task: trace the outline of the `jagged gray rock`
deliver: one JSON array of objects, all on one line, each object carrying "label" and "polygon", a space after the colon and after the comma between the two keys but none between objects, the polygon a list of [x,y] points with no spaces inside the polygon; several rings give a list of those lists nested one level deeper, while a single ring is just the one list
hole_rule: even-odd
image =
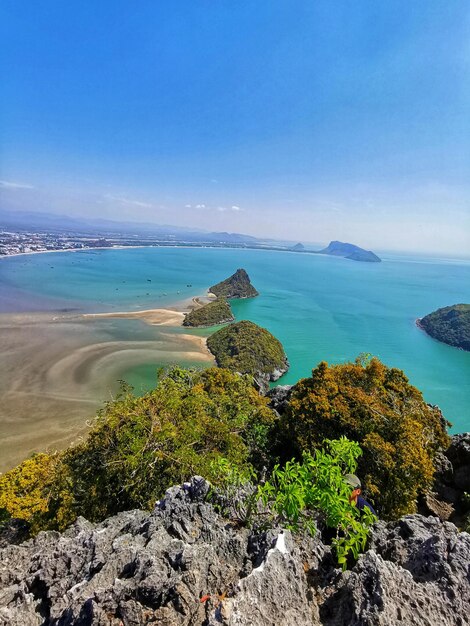
[{"label": "jagged gray rock", "polygon": [[322,618],[325,626],[361,625],[387,626],[397,624],[404,624],[416,626],[454,626],[467,624],[470,613],[470,535],[459,532],[453,524],[435,518],[418,515],[409,515],[394,523],[378,522],[374,528],[369,551],[360,557],[355,567],[343,576],[335,593],[331,595],[322,607]]},{"label": "jagged gray rock", "polygon": [[20,545],[10,545],[0,551],[0,624],[11,626],[66,626],[70,625],[129,626],[151,623],[173,626],[308,626],[390,626],[395,624],[437,626],[465,624],[470,612],[470,535],[458,532],[454,525],[418,515],[407,516],[395,523],[377,523],[373,531],[370,548],[351,571],[343,573],[335,565],[330,548],[321,541],[320,533],[315,537],[295,537],[278,529],[256,534],[221,517],[207,500],[209,483],[195,476],[189,483],[169,490],[152,512],[132,511],[121,513],[96,525],[81,518],[64,533],[45,532]]},{"label": "jagged gray rock", "polygon": [[470,491],[470,433],[467,432],[453,436],[449,447],[446,451],[445,454],[451,463],[453,468],[453,481],[458,489],[465,491]]}]

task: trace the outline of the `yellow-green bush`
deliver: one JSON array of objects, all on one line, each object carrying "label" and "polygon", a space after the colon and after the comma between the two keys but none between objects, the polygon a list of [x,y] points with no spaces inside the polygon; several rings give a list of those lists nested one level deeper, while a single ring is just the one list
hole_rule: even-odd
[{"label": "yellow-green bush", "polygon": [[433,458],[438,448],[447,444],[448,438],[439,410],[426,404],[420,391],[411,385],[402,370],[388,368],[376,358],[369,361],[359,359],[354,363],[331,366],[322,361],[312,372],[311,378],[302,379],[294,386],[287,411],[280,425],[280,438],[288,455],[294,453],[300,456],[303,451],[310,451],[321,446],[323,440],[345,436],[359,443],[363,451],[358,470],[365,489],[383,517],[395,517],[415,511],[417,495],[430,484],[433,474]]},{"label": "yellow-green bush", "polygon": [[252,387],[250,378],[237,375],[223,369],[211,368],[204,371],[191,371],[176,367],[163,376],[155,389],[141,397],[136,397],[126,388],[115,401],[107,403],[84,442],[56,455],[38,455],[26,461],[0,478],[0,504],[10,515],[31,521],[34,531],[46,528],[64,528],[80,514],[95,522],[119,511],[135,508],[150,508],[169,486],[185,480],[193,474],[202,474],[217,484],[218,476],[214,473],[212,460],[225,457],[241,468],[265,462],[267,435],[274,417],[264,398]]}]

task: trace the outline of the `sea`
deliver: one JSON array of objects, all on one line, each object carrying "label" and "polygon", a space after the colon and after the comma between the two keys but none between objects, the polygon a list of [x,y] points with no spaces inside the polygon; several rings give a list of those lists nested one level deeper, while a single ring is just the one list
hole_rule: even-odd
[{"label": "sea", "polygon": [[[362,263],[325,255],[264,250],[166,247],[124,249],[101,249],[16,256],[0,260],[0,312],[56,310],[75,313],[130,311],[168,307],[192,297],[205,294],[209,286],[229,276],[238,268],[245,268],[260,295],[252,299],[231,301],[236,320],[248,319],[266,328],[283,343],[291,368],[276,384],[291,384],[303,377],[308,377],[319,362],[346,363],[365,353],[378,357],[387,365],[403,369],[412,384],[421,390],[427,402],[438,405],[452,425],[451,432],[470,431],[470,353],[443,344],[431,338],[416,326],[416,319],[438,308],[453,304],[470,302],[470,261],[412,256],[384,255],[382,263]],[[157,368],[161,365],[157,355],[129,368],[123,375],[140,393],[154,385]],[[115,326],[115,333],[142,336],[142,322],[125,320]],[[192,330],[192,334],[207,335],[214,329]],[[146,337],[154,331],[149,326],[145,331]]]}]

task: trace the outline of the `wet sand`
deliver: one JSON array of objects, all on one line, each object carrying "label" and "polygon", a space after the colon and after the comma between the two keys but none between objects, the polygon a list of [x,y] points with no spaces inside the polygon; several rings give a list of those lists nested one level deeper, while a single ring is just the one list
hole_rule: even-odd
[{"label": "wet sand", "polygon": [[150,309],[133,312],[116,312],[104,313],[86,314],[82,317],[89,319],[121,318],[130,319],[140,319],[151,325],[176,326],[182,324],[185,316],[183,312],[169,309]]},{"label": "wet sand", "polygon": [[[184,316],[180,311],[157,309],[147,311],[86,315],[40,313],[0,314],[0,471],[6,471],[35,452],[61,449],[87,433],[87,420],[92,418],[105,401],[114,397],[124,372],[141,363],[172,363],[184,361],[211,363],[214,359],[207,349],[204,338],[181,332],[180,326]],[[124,340],[115,340],[119,334],[113,326],[117,322],[111,318],[124,318],[135,321],[126,332]],[[155,326],[144,333],[136,332],[134,339],[132,329],[143,322]]]}]

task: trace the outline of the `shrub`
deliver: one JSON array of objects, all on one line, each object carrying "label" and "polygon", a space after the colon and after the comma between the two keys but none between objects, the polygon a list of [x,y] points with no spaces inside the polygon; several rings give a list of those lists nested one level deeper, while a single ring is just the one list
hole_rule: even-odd
[{"label": "shrub", "polygon": [[162,377],[155,389],[141,397],[135,397],[127,387],[116,400],[108,403],[98,417],[87,439],[57,456],[38,455],[0,478],[9,489],[2,491],[2,505],[10,514],[27,519],[37,517],[36,530],[44,528],[63,528],[80,514],[96,522],[123,509],[150,508],[169,486],[185,480],[193,474],[200,474],[216,482],[212,461],[223,456],[240,468],[264,463],[266,451],[266,437],[275,415],[267,408],[267,401],[258,394],[247,377],[240,376],[223,369],[211,368],[201,372],[175,367]]},{"label": "shrub", "polygon": [[67,482],[63,472],[60,454],[36,454],[12,470],[0,476],[0,509],[3,513],[3,517],[19,518],[29,522],[32,534],[44,528],[63,528],[73,521],[73,514],[71,510],[71,495],[67,488]]},{"label": "shrub", "polygon": [[348,473],[355,473],[357,466],[357,458],[362,454],[358,444],[343,437],[338,440],[326,440],[324,444],[325,448],[315,450],[312,454],[304,452],[302,462],[291,460],[282,467],[276,465],[269,480],[259,487],[258,495],[275,517],[274,522],[282,524],[294,531],[304,528],[313,534],[316,529],[314,519],[307,514],[312,511],[320,514],[327,526],[337,530],[333,542],[339,564],[345,569],[350,554],[355,560],[365,548],[369,532],[369,528],[376,518],[367,507],[362,512],[348,500],[352,489],[344,482],[343,476]]},{"label": "shrub", "polygon": [[401,370],[386,367],[377,359],[359,359],[354,363],[331,366],[322,361],[312,373],[312,377],[303,379],[294,386],[286,413],[281,421],[279,436],[287,454],[295,453],[297,457],[320,446],[324,439],[333,439],[343,435],[359,443],[363,451],[359,467],[363,485],[382,516],[392,518],[416,511],[416,497],[430,485],[433,475],[433,458],[437,450],[448,443],[445,425],[439,410],[426,404],[420,392],[411,385]]}]

